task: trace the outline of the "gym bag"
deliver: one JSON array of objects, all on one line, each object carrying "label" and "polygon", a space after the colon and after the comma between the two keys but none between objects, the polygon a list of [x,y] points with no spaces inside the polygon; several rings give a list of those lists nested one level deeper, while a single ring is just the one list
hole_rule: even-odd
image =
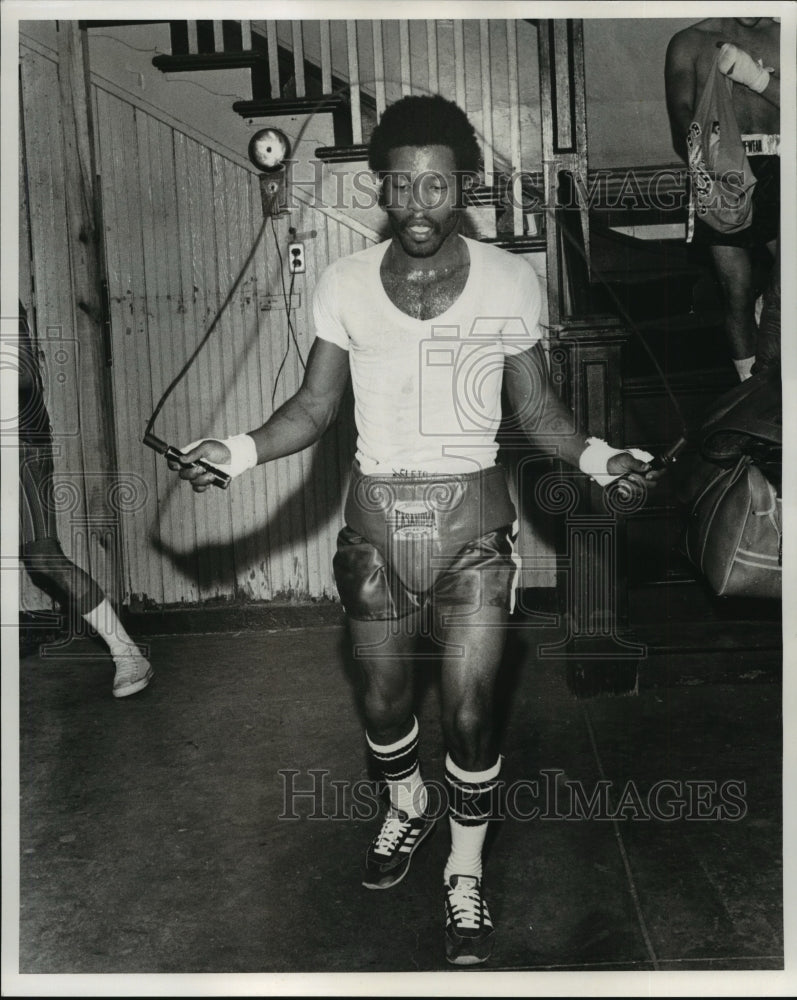
[{"label": "gym bag", "polygon": [[752,196],[756,181],[742,142],[732,103],[733,82],[718,70],[718,53],[714,60],[687,134],[688,170],[690,185],[690,199],[687,242],[693,238],[695,216],[717,231],[724,233],[735,233],[748,227],[752,220]]},{"label": "gym bag", "polygon": [[782,502],[773,485],[748,455],[740,457],[733,469],[716,469],[713,476],[693,503],[686,534],[687,555],[703,573],[713,591],[719,596],[733,597],[780,598],[782,581]]},{"label": "gym bag", "polygon": [[701,428],[700,459],[690,478],[689,499],[690,508],[685,541],[687,554],[704,575],[717,596],[765,598],[780,598],[782,583],[782,503],[780,488],[782,434],[781,417],[782,398],[779,367],[746,380],[719,399]]}]

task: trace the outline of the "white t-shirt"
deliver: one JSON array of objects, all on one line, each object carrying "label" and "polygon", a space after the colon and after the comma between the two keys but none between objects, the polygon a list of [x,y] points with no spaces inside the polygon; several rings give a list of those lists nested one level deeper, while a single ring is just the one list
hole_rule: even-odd
[{"label": "white t-shirt", "polygon": [[542,297],[538,276],[527,261],[499,248],[463,237],[470,255],[469,274],[463,291],[449,309],[433,319],[419,320],[404,314],[388,297],[381,282],[380,268],[389,240],[333,262],[323,273],[316,287],[313,306],[316,335],[349,352],[358,436],[357,458],[364,473],[386,475],[417,472],[446,473],[471,472],[494,465],[497,449],[495,438],[501,419],[501,390],[505,355],[526,352],[542,335],[539,325]]}]

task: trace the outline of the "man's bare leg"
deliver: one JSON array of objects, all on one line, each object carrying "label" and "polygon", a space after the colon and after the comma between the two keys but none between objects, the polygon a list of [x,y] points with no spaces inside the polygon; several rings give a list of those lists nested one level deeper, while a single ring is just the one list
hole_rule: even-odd
[{"label": "man's bare leg", "polygon": [[439,612],[437,633],[444,645],[441,680],[442,690],[443,731],[448,752],[459,768],[469,771],[480,771],[495,764],[497,757],[494,727],[494,690],[506,639],[507,612],[499,607],[486,606],[469,612],[467,608],[450,608]]},{"label": "man's bare leg", "polygon": [[497,816],[501,759],[497,749],[494,716],[494,692],[506,638],[507,613],[503,608],[488,606],[471,610],[455,608],[439,615],[437,633],[445,644],[442,667],[443,726],[448,753],[446,759],[446,778],[449,791],[449,823],[451,834],[451,850],[444,869],[444,884],[446,904],[446,952],[448,961],[454,964],[476,964],[486,960],[492,952],[493,926],[482,890],[482,853],[489,820]]},{"label": "man's bare leg", "polygon": [[741,247],[711,246],[711,255],[722,290],[725,314],[725,329],[732,359],[741,379],[748,377],[755,359],[757,329],[755,322],[755,297],[753,283],[752,255],[749,250]]},{"label": "man's bare leg", "polygon": [[364,685],[364,707],[368,736],[378,743],[391,744],[407,735],[413,724],[412,700],[413,696],[413,656],[417,643],[416,614],[397,621],[370,621],[350,620],[349,624],[355,661],[359,668]]},{"label": "man's bare leg", "polygon": [[435,818],[425,816],[429,798],[422,780],[418,758],[418,722],[413,712],[414,662],[418,626],[417,615],[397,621],[350,621],[354,657],[359,666],[364,685],[364,707],[366,719],[366,738],[372,763],[387,785],[390,807],[378,833],[368,848],[362,884],[371,889],[387,889],[400,881],[408,871],[414,851],[432,830]]}]

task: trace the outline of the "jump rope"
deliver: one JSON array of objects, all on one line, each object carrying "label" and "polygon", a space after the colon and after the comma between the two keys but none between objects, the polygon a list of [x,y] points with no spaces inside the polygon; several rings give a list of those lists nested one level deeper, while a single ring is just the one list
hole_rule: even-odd
[{"label": "jump rope", "polygon": [[164,391],[145,427],[143,443],[165,457],[169,461],[173,461],[185,468],[200,467],[213,475],[212,485],[226,489],[231,481],[231,476],[202,459],[190,463],[185,461],[182,454],[177,448],[158,437],[153,431],[154,424],[167,399],[186,374],[214,331],[220,319],[237,290],[259,246],[265,232],[277,196],[273,194],[264,209],[264,217],[249,253],[228,293],[202,338],[181,369]]},{"label": "jump rope", "polygon": [[[264,217],[251,247],[233,283],[203,336],[182,367],[163,393],[145,427],[143,444],[184,468],[201,468],[213,476],[212,485],[225,490],[232,480],[229,475],[203,459],[187,463],[181,451],[156,435],[153,430],[155,422],[169,396],[185,376],[210,338],[238,289],[257,251],[270,221],[273,228],[273,211],[279,195],[279,181],[267,182],[268,199],[263,206]],[[585,249],[566,226],[560,226],[559,230],[584,261],[606,291],[621,319],[638,338],[658,374],[681,425],[681,436],[663,452],[657,454],[649,464],[652,470],[663,470],[672,465],[688,444],[688,429],[680,406],[667,378],[641,329],[636,325],[603,275],[587,257]],[[292,270],[290,288],[287,293],[286,304],[290,334],[296,343],[290,317],[294,273]],[[308,116],[298,133],[294,146],[298,145],[306,129],[327,97]],[[555,210],[546,205],[544,210],[546,217],[556,224]],[[281,252],[276,242],[284,293],[284,277]],[[349,84],[334,90],[333,97],[350,90]],[[275,386],[287,358],[287,350],[275,380]],[[288,162],[289,149],[280,164]],[[532,189],[537,197],[539,191]]]},{"label": "jump rope", "polygon": [[[274,233],[277,252],[280,264],[280,274],[286,305],[289,334],[298,350],[291,319],[291,306],[295,272],[291,272],[290,286],[286,292],[282,257],[274,226],[274,211],[280,192],[278,175],[282,171],[287,183],[287,168],[291,150],[289,146],[282,157],[271,181],[267,180],[269,171],[264,170],[261,184],[265,183],[268,197],[263,203],[263,218],[251,247],[232,285],[204,334],[180,370],[163,392],[146,425],[143,438],[143,444],[184,468],[201,468],[212,475],[212,485],[226,490],[232,480],[230,475],[203,459],[187,463],[181,451],[156,435],[153,430],[155,422],[169,396],[185,376],[217,327],[218,323],[235,295],[258,249],[270,222]],[[328,95],[311,110],[292,144],[297,147],[309,125],[320,108],[330,99]],[[290,342],[276,376],[274,389],[287,359]],[[337,97],[351,89],[348,84],[333,91],[332,97]],[[255,133],[250,141],[250,158],[253,141],[259,133]]]}]

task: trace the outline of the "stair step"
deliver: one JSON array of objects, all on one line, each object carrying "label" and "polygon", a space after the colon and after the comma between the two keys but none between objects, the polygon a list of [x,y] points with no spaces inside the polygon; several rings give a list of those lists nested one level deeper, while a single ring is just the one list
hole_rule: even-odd
[{"label": "stair step", "polygon": [[237,101],[232,106],[234,111],[243,117],[283,116],[332,112],[339,112],[348,108],[348,102],[344,96],[331,94],[317,97],[307,97],[303,98],[291,97],[275,99],[263,99],[247,101]]},{"label": "stair step", "polygon": [[247,68],[268,68],[268,60],[265,53],[252,50],[241,51],[206,53],[194,53],[173,55],[163,54],[154,57],[152,61],[154,66],[164,72],[177,72]]},{"label": "stair step", "polygon": [[170,24],[170,19],[134,20],[93,20],[79,20],[78,24],[81,29],[85,28],[88,29],[107,27],[139,26],[150,24]]},{"label": "stair step", "polygon": [[679,332],[689,332],[693,333],[722,325],[723,314],[720,309],[706,309],[679,315],[669,315],[664,318],[634,319],[636,327],[644,331],[664,332],[668,333]]},{"label": "stair step", "polygon": [[491,186],[483,185],[478,185],[467,192],[465,200],[467,204],[474,206],[502,206],[505,202],[504,187],[496,185]]},{"label": "stair step", "polygon": [[482,238],[480,242],[487,243],[516,254],[520,254],[544,252],[546,249],[546,240],[544,236],[516,236],[506,235],[493,238]]},{"label": "stair step", "polygon": [[[728,365],[720,368],[684,370],[667,372],[667,378],[673,392],[699,392],[711,396],[731,388],[736,382]],[[646,374],[644,375],[626,375],[623,384],[623,394],[625,398],[656,395],[666,391],[659,374]]]},{"label": "stair step", "polygon": [[315,149],[315,156],[323,162],[330,163],[343,163],[359,161],[366,161],[368,157],[368,147],[365,143],[356,145],[319,147]]}]

